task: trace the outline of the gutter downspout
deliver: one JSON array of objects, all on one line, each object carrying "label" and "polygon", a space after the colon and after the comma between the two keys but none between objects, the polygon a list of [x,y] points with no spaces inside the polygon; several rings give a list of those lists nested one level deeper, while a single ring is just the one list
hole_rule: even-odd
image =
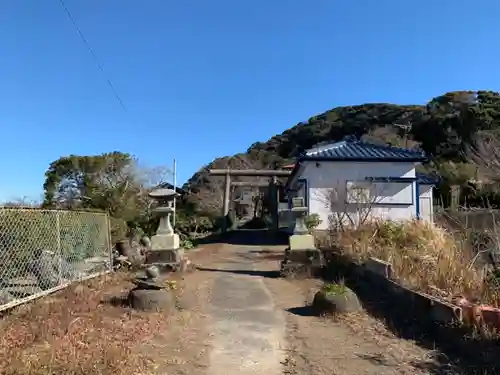
[{"label": "gutter downspout", "polygon": [[415,199],[416,216],[417,220],[419,220],[421,219],[420,210],[420,184],[418,180],[416,180],[415,183]]}]

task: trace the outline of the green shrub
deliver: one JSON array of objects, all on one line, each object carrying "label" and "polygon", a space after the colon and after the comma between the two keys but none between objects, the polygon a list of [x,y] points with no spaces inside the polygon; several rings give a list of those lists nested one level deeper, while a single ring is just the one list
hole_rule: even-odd
[{"label": "green shrub", "polygon": [[183,240],[182,239],[180,246],[181,248],[188,249],[192,249],[194,246],[193,242],[188,238],[187,238]]},{"label": "green shrub", "polygon": [[315,213],[314,213],[307,216],[306,217],[304,221],[304,222],[306,226],[309,231],[310,232],[319,226],[322,222],[319,215]]},{"label": "green shrub", "polygon": [[328,283],[330,284],[326,284],[320,289],[327,295],[342,295],[346,293],[347,293],[347,287],[342,283]]}]

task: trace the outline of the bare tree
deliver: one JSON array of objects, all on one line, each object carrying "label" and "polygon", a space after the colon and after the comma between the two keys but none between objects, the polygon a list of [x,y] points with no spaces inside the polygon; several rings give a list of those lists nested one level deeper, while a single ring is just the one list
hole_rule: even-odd
[{"label": "bare tree", "polygon": [[321,189],[315,195],[315,199],[326,207],[329,212],[328,223],[329,221],[329,229],[334,230],[343,230],[349,227],[359,228],[365,224],[370,220],[374,219],[373,212],[374,205],[383,200],[384,183],[376,183],[369,181],[338,181],[333,187]]},{"label": "bare tree", "polygon": [[[412,149],[416,149],[420,147],[420,143],[409,138],[408,137],[408,127],[411,128],[411,124],[409,125],[404,125],[394,124],[392,125],[387,125],[382,127],[378,127],[370,131],[361,137],[362,141],[379,145],[387,145],[389,144],[395,147],[400,147]],[[396,130],[398,127],[405,129],[404,137],[401,137]]]},{"label": "bare tree", "polygon": [[38,208],[42,205],[41,204],[40,200],[31,199],[28,197],[23,197],[19,198],[15,198],[8,201],[3,202],[0,206],[2,207],[9,208]]},{"label": "bare tree", "polygon": [[[225,176],[210,176],[207,178],[208,183],[203,184],[202,188],[193,195],[192,199],[195,200],[199,209],[208,213],[218,215],[221,211],[224,203],[225,187]],[[243,154],[239,154],[232,157],[215,162],[212,166],[214,168],[223,168],[236,170],[249,169],[257,169],[269,167],[269,165],[266,165],[258,160],[254,160],[250,156]],[[267,181],[270,177],[238,176],[233,176],[231,180],[233,181],[250,182],[260,182]],[[231,186],[231,195],[234,190]],[[258,205],[258,202],[253,203]]]},{"label": "bare tree", "polygon": [[[493,133],[488,131],[483,131],[477,133],[474,139],[473,145],[467,148],[466,156],[476,168],[478,174],[483,178],[496,184],[500,182],[500,137]],[[478,179],[479,175],[475,177]]]},{"label": "bare tree", "polygon": [[160,185],[163,183],[171,181],[173,178],[173,172],[171,168],[165,165],[161,165],[152,167],[147,166],[144,164],[140,163],[138,159],[135,159],[131,165],[130,172],[131,176],[142,186],[146,188],[152,188]]},{"label": "bare tree", "polygon": [[196,204],[200,211],[215,215],[219,215],[222,209],[224,200],[224,190],[225,186],[224,177],[216,176],[212,176],[208,184],[205,184],[201,189],[191,196],[192,201]]},{"label": "bare tree", "polygon": [[[500,181],[500,137],[490,131],[482,131],[477,133],[473,140],[473,145],[468,147],[466,155],[469,160],[476,168],[476,181],[490,184],[497,188]],[[478,258],[485,258],[494,268],[498,267],[500,256],[500,230],[495,211],[491,210],[489,213],[491,217],[492,228],[480,231],[475,233],[480,235],[479,241],[473,241],[473,248],[476,252],[470,267],[472,267]],[[466,234],[469,226],[467,220],[464,226],[459,220],[453,220]],[[485,206],[489,207],[489,202],[485,202]]]}]

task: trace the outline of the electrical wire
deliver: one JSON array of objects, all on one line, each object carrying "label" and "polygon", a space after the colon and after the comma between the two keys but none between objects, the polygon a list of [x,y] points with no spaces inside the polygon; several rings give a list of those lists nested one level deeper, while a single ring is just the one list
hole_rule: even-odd
[{"label": "electrical wire", "polygon": [[112,91],[115,97],[125,112],[129,113],[129,112],[108,75],[106,73],[104,67],[100,62],[96,54],[85,36],[76,22],[75,18],[74,18],[63,0],[59,0],[61,5],[66,13],[69,19],[75,28],[79,36],[85,45],[92,56],[99,69],[103,75],[106,80],[108,85]]}]

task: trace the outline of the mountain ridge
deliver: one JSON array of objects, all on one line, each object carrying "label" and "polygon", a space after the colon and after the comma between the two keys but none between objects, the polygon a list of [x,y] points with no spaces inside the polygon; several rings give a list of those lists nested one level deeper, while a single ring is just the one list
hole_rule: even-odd
[{"label": "mountain ridge", "polygon": [[500,130],[500,93],[483,90],[481,91],[453,91],[434,98],[426,104],[415,104],[403,105],[387,103],[369,103],[357,105],[337,107],[311,117],[306,121],[302,121],[264,142],[255,142],[244,152],[230,156],[219,157],[198,170],[185,184],[197,195],[205,190],[212,191],[217,189],[216,185],[220,185],[220,179],[208,175],[208,169],[216,168],[251,169],[268,168],[274,169],[284,164],[292,162],[301,152],[318,144],[338,141],[347,136],[353,136],[371,142],[389,143],[398,147],[421,148],[438,164],[445,163],[466,163],[464,156],[467,146],[471,145],[477,132],[487,130],[496,132]]}]

